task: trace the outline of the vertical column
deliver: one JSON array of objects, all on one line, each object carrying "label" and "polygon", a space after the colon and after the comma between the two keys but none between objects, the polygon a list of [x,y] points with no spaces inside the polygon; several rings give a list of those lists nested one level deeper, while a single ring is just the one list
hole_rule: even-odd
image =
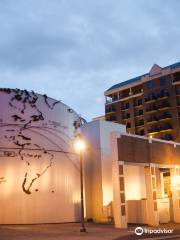
[{"label": "vertical column", "polygon": [[159,216],[157,206],[157,193],[156,178],[155,167],[151,166],[152,167],[145,167],[145,176],[146,188],[147,206],[147,223],[152,226],[158,226],[159,224]]},{"label": "vertical column", "polygon": [[173,210],[174,222],[176,223],[180,223],[180,167],[178,166],[175,167],[170,169],[171,177],[171,188],[172,194]]},{"label": "vertical column", "polygon": [[126,209],[125,192],[124,175],[123,162],[119,162],[118,159],[118,146],[117,141],[118,135],[117,133],[113,133],[111,134],[112,152],[112,174],[113,194],[113,212],[115,227],[118,228],[126,228],[127,226]]}]

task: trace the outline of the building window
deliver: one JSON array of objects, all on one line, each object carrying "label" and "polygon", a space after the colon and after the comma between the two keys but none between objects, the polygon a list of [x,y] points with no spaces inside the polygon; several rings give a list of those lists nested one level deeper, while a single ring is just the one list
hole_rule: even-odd
[{"label": "building window", "polygon": [[143,115],[143,109],[140,109],[138,113],[139,115]]},{"label": "building window", "polygon": [[125,106],[126,109],[130,108],[129,107],[129,103],[126,103]]},{"label": "building window", "polygon": [[131,123],[128,122],[126,125],[127,130],[129,128],[131,128]]},{"label": "building window", "polygon": [[143,104],[143,100],[142,99],[138,99],[137,104],[138,102],[138,106]]},{"label": "building window", "polygon": [[160,86],[165,86],[166,84],[166,77],[161,77],[160,80]]},{"label": "building window", "polygon": [[125,103],[122,105],[122,110],[129,109],[130,105],[129,106],[129,102]]},{"label": "building window", "polygon": [[144,129],[140,130],[140,134],[142,137],[145,133],[145,132]]},{"label": "building window", "polygon": [[148,81],[147,83],[147,87],[149,90],[154,88],[154,82],[152,81]]}]

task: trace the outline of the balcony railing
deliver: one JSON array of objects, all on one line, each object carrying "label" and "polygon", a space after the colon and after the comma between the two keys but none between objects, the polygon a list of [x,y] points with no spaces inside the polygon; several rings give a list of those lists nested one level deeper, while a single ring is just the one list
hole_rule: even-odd
[{"label": "balcony railing", "polygon": [[137,114],[136,112],[134,116],[136,117],[139,117],[143,115],[143,112],[138,112]]},{"label": "balcony railing", "polygon": [[139,107],[143,106],[143,103],[134,103],[134,107]]},{"label": "balcony railing", "polygon": [[114,101],[111,99],[106,99],[106,103],[109,104],[107,103],[112,103]]},{"label": "balcony railing", "polygon": [[156,96],[153,94],[150,95],[145,98],[145,101],[146,103],[153,102],[156,100]]},{"label": "balcony railing", "polygon": [[160,126],[160,131],[168,130],[172,130],[172,126],[170,124],[166,124],[168,125],[165,125],[161,127]]},{"label": "balcony railing", "polygon": [[125,106],[120,109],[123,111],[125,111],[129,109],[129,106]]},{"label": "balcony railing", "polygon": [[126,113],[128,114],[122,116],[122,119],[125,120],[130,118],[130,113]]},{"label": "balcony railing", "polygon": [[173,141],[173,136],[170,134],[166,134],[160,138],[163,140],[172,141]]},{"label": "balcony railing", "polygon": [[147,119],[148,124],[149,123],[153,122],[157,122],[158,120],[159,119],[155,116],[153,116],[148,118]]},{"label": "balcony railing", "polygon": [[113,106],[109,108],[106,108],[105,110],[106,114],[115,113],[116,111],[116,110]]},{"label": "balcony railing", "polygon": [[116,116],[112,116],[105,119],[108,121],[112,121],[117,122],[117,120]]},{"label": "balcony railing", "polygon": [[155,126],[153,127],[149,129],[148,128],[148,133],[155,133],[159,132],[159,128]]},{"label": "balcony railing", "polygon": [[170,104],[168,103],[161,103],[163,104],[158,104],[158,108],[159,110],[169,108],[170,106]]},{"label": "balcony railing", "polygon": [[136,128],[137,127],[143,126],[144,124],[144,120],[142,120],[135,123]]},{"label": "balcony railing", "polygon": [[157,94],[157,98],[160,99],[169,97],[169,92],[166,90],[162,90],[161,92]]},{"label": "balcony railing", "polygon": [[146,107],[146,112],[156,111],[157,109],[156,105],[150,105],[147,109]]},{"label": "balcony railing", "polygon": [[135,95],[143,93],[143,89],[141,88],[139,89],[135,89],[132,91],[132,95]]},{"label": "balcony railing", "polygon": [[172,130],[173,129],[171,125],[172,124],[165,124],[167,125],[159,126],[154,126],[148,129],[148,133],[163,132],[168,130]]},{"label": "balcony railing", "polygon": [[120,93],[119,99],[121,99],[126,98],[130,96],[130,93],[122,93],[121,95]]},{"label": "balcony railing", "polygon": [[159,121],[167,119],[171,119],[172,116],[171,113],[164,113],[164,114],[158,117],[158,119]]},{"label": "balcony railing", "polygon": [[180,89],[176,89],[176,95],[179,96],[180,96]]},{"label": "balcony railing", "polygon": [[127,129],[131,128],[131,124],[129,123],[127,123],[126,126]]}]

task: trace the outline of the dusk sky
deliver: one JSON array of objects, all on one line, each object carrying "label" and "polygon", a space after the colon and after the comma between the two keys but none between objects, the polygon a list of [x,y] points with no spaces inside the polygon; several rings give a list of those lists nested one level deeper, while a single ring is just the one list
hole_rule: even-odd
[{"label": "dusk sky", "polygon": [[156,63],[163,67],[180,61],[180,1],[176,0],[167,1],[161,0],[154,1],[146,0],[108,0],[21,0],[0,0],[0,87],[18,88],[22,89],[33,90],[39,93],[44,93],[51,97],[62,101],[67,104],[88,120],[99,115],[104,115],[104,91],[115,84],[128,79],[148,72],[154,63]]}]

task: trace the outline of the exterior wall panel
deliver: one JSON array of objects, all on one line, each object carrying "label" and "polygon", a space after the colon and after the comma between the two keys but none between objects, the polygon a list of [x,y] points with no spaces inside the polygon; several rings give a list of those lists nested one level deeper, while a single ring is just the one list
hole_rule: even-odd
[{"label": "exterior wall panel", "polygon": [[78,115],[71,109],[67,106],[48,97],[31,92],[23,91],[19,90],[1,89],[0,94],[0,207],[0,224],[21,224],[65,222],[79,221],[80,210],[79,205],[80,199],[79,164],[78,157],[74,152],[72,145],[75,130],[74,123],[78,121]]},{"label": "exterior wall panel", "polygon": [[129,162],[140,163],[146,163],[167,164],[172,165],[170,164],[175,164],[179,165],[180,163],[180,145],[175,143],[164,142],[152,139],[150,143],[147,138],[141,138],[128,135],[121,135],[121,136],[118,140],[118,149],[119,161]]}]

